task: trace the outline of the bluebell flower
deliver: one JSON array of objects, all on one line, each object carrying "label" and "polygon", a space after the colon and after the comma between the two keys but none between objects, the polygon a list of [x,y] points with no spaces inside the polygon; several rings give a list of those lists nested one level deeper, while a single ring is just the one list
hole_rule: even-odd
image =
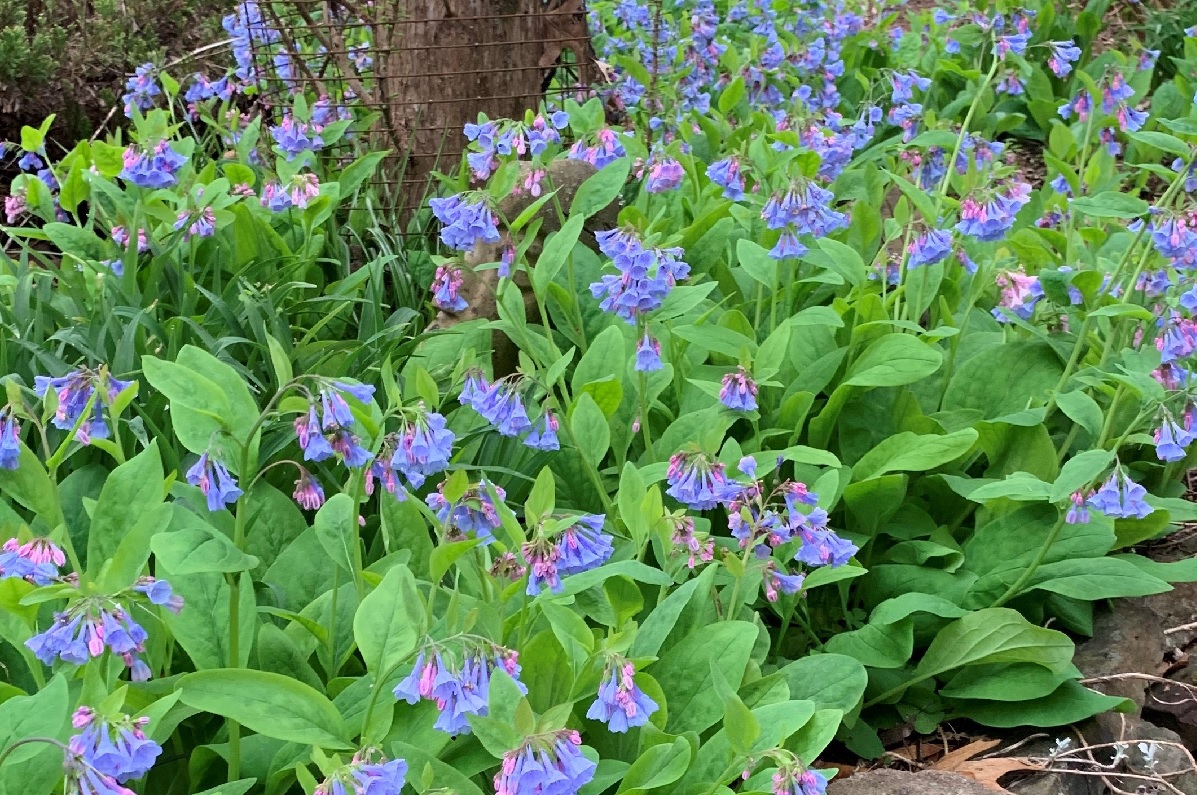
[{"label": "bluebell flower", "polygon": [[[319,481],[307,470],[301,467],[299,477],[296,481],[292,496],[298,505],[306,510],[318,510],[325,502],[325,493]],[[372,479],[367,479],[367,492],[372,491]],[[380,462],[375,462],[375,466],[381,466]],[[386,468],[386,472],[392,472]]]},{"label": "bluebell flower", "polygon": [[519,679],[518,653],[493,644],[490,648],[463,648],[460,661],[454,662],[433,645],[431,658],[421,649],[411,673],[397,685],[394,691],[395,696],[413,705],[423,700],[434,701],[440,712],[434,728],[452,735],[469,734],[471,730],[468,720],[469,715],[487,716],[490,676],[495,667],[501,666],[514,679],[522,694],[527,694],[527,688]]},{"label": "bluebell flower", "polygon": [[1184,460],[1186,453],[1185,449],[1192,443],[1195,437],[1191,431],[1180,425],[1169,416],[1165,415],[1161,421],[1160,427],[1155,430],[1154,437],[1157,457],[1162,461],[1173,462]]},{"label": "bluebell flower", "polygon": [[631,662],[621,659],[608,666],[596,698],[586,713],[587,718],[605,723],[610,731],[623,734],[630,728],[645,725],[651,715],[659,709],[657,703],[643,692],[634,681],[635,668]]},{"label": "bluebell flower", "polygon": [[478,199],[471,201],[470,194],[459,194],[444,198],[434,198],[429,200],[429,204],[435,216],[442,225],[440,236],[443,243],[451,248],[464,251],[471,251],[480,243],[498,243],[500,239],[497,223],[497,217],[485,201]]},{"label": "bluebell flower", "polygon": [[1072,64],[1078,60],[1082,53],[1081,49],[1074,45],[1072,41],[1054,41],[1049,43],[1051,54],[1047,60],[1047,64],[1053,73],[1060,78],[1066,77],[1072,70]]},{"label": "bluebell flower", "polygon": [[428,476],[442,472],[448,467],[452,454],[452,446],[456,435],[447,428],[445,419],[441,414],[428,411],[420,403],[413,416],[406,420],[400,432],[397,446],[390,462],[391,467],[403,475],[413,488],[419,488]]},{"label": "bluebell flower", "polygon": [[970,197],[966,197],[961,201],[960,220],[956,226],[957,231],[985,242],[1001,240],[1013,225],[1016,214],[1030,201],[1030,184],[1018,183],[1012,186],[1009,194],[996,193],[991,200],[982,204]]},{"label": "bluebell flower", "polygon": [[45,165],[36,152],[26,150],[18,160],[18,165],[21,170],[27,172],[40,170]]},{"label": "bluebell flower", "polygon": [[260,204],[265,207],[276,213],[285,211],[293,206],[289,191],[279,183],[269,182],[263,186]]},{"label": "bluebell flower", "polygon": [[334,388],[330,389],[320,389],[319,398],[322,411],[322,428],[327,430],[338,427],[350,427],[356,422],[350,407],[338,389]]},{"label": "bluebell flower", "polygon": [[801,573],[791,574],[784,573],[777,568],[774,562],[770,561],[763,570],[763,575],[766,599],[771,602],[775,602],[781,594],[792,595],[800,591],[805,579],[805,575]]},{"label": "bluebell flower", "polygon": [[722,404],[728,408],[737,411],[755,411],[758,406],[756,398],[758,387],[752,376],[742,365],[736,371],[723,375],[719,397]]},{"label": "bluebell flower", "polygon": [[177,171],[188,162],[188,158],[174,150],[167,141],[162,140],[151,149],[141,150],[131,144],[123,153],[123,167],[119,176],[123,179],[143,188],[156,189],[171,187],[178,182]]},{"label": "bluebell flower", "polygon": [[741,201],[744,197],[745,179],[738,158],[729,157],[711,164],[706,170],[706,176],[715,184],[723,188],[722,197],[732,201]]},{"label": "bluebell flower", "polygon": [[1144,501],[1147,493],[1145,487],[1131,480],[1126,474],[1123,468],[1119,465],[1110,476],[1088,499],[1087,504],[1106,515],[1115,518],[1144,518],[1152,513],[1154,509]]},{"label": "bluebell flower", "polygon": [[299,121],[293,116],[288,113],[283,119],[279,125],[270,126],[269,131],[276,144],[288,161],[294,160],[297,156],[305,152],[316,152],[324,148],[324,142],[316,126],[308,122]]},{"label": "bluebell flower", "polygon": [[774,247],[768,252],[770,257],[776,260],[796,259],[802,257],[809,251],[808,247],[800,242],[792,228],[785,228]]},{"label": "bluebell flower", "polygon": [[134,75],[127,80],[125,86],[126,92],[122,96],[122,101],[126,117],[132,118],[134,114],[134,108],[142,112],[154,107],[156,97],[160,96],[162,92],[157,83],[155,77],[156,67],[151,63],[146,63],[136,68]]},{"label": "bluebell flower", "polygon": [[506,436],[518,436],[532,429],[523,401],[518,392],[518,382],[514,379],[506,379],[493,383],[482,397],[470,403],[472,407],[497,429],[500,434]]},{"label": "bluebell flower", "polygon": [[20,449],[20,428],[14,413],[10,409],[0,408],[0,469],[15,470],[19,467]]},{"label": "bluebell flower", "polygon": [[300,415],[295,419],[294,424],[299,444],[302,451],[304,460],[316,462],[324,460],[333,456],[334,452],[321,426],[314,404],[311,404],[307,415]]},{"label": "bluebell flower", "polygon": [[660,193],[675,190],[680,186],[685,176],[685,171],[680,162],[670,157],[662,155],[656,155],[651,160],[648,169],[648,174],[645,184],[646,193]]},{"label": "bluebell flower", "polygon": [[912,101],[914,88],[925,92],[931,85],[930,78],[923,77],[914,72],[909,71],[905,73],[895,72],[891,78],[892,89],[891,98],[892,104],[897,105]]},{"label": "bluebell flower", "polygon": [[143,651],[148,634],[126,611],[120,604],[105,596],[92,596],[77,600],[65,610],[55,614],[53,624],[44,631],[31,637],[25,644],[39,660],[48,666],[58,659],[76,665],[84,665],[90,658],[98,657],[108,650],[122,659],[133,672],[135,679],[148,679],[149,670],[138,656]]},{"label": "bluebell flower", "polygon": [[207,499],[207,506],[210,511],[217,511],[236,502],[243,494],[236,480],[222,463],[211,459],[208,452],[204,452],[196,463],[186,472],[186,479],[188,483],[199,488]]},{"label": "bluebell flower", "polygon": [[590,289],[603,311],[612,312],[630,324],[635,324],[638,317],[659,308],[674,285],[689,276],[690,266],[681,259],[683,252],[680,248],[645,248],[637,236],[632,232],[618,229],[595,234],[601,251],[611,259],[618,273],[602,276],[600,281],[591,284]]},{"label": "bluebell flower", "polygon": [[503,487],[483,481],[477,484],[472,484],[458,501],[453,503],[448,502],[443,494],[444,482],[438,485],[437,490],[426,497],[426,503],[435,513],[439,520],[453,530],[462,533],[473,533],[485,546],[494,542],[493,531],[501,527],[501,521],[495,504],[490,495],[488,487],[493,488],[501,501],[506,495]]},{"label": "bluebell flower", "polygon": [[1083,491],[1078,490],[1070,496],[1071,505],[1066,515],[1066,524],[1087,524],[1090,520],[1090,514],[1086,504],[1086,498]]},{"label": "bluebell flower", "polygon": [[75,370],[63,377],[55,378],[35,376],[35,394],[44,398],[48,392],[55,391],[57,403],[53,424],[63,430],[72,430],[80,420],[90,401],[93,407],[88,418],[81,422],[75,438],[83,444],[88,444],[92,438],[100,439],[109,438],[110,432],[104,414],[103,407],[111,404],[119,393],[130,386],[131,382],[119,380],[102,371]]},{"label": "bluebell flower", "polygon": [[1020,56],[1024,55],[1030,39],[1030,33],[1026,32],[1015,33],[998,37],[993,48],[993,55],[998,58],[1005,59],[1008,54]]},{"label": "bluebell flower", "polygon": [[667,478],[668,486],[666,493],[682,503],[696,510],[707,510],[732,499],[736,492],[734,486],[728,482],[725,472],[725,467],[722,463],[710,461],[704,454],[680,452],[670,457]]},{"label": "bluebell flower", "polygon": [[72,716],[72,727],[82,730],[68,741],[68,754],[80,756],[88,766],[120,783],[141,778],[147,774],[162,751],[161,747],[143,732],[150,719],[146,717],[134,719],[122,714],[116,721],[108,721],[97,715],[91,708],[85,706],[79,708]]},{"label": "bluebell flower", "polygon": [[338,427],[329,432],[330,438],[329,443],[334,452],[348,468],[354,469],[364,467],[372,461],[374,457],[372,453],[360,444],[360,438],[344,427]]},{"label": "bluebell flower", "polygon": [[442,310],[454,313],[458,313],[468,308],[468,302],[458,293],[464,282],[464,276],[459,268],[442,265],[437,267],[431,288],[433,292],[433,305]]},{"label": "bluebell flower", "polygon": [[577,795],[581,788],[592,781],[597,767],[596,763],[583,756],[579,749],[581,744],[580,734],[576,730],[565,729],[554,732],[527,737],[520,746],[504,754],[499,772],[494,777],[495,795]]},{"label": "bluebell flower", "polygon": [[833,568],[846,564],[859,549],[852,543],[840,537],[833,531],[825,527],[803,526],[798,529],[796,534],[803,542],[794,556],[794,560],[813,566],[829,565]]},{"label": "bluebell flower", "polygon": [[164,607],[176,614],[180,613],[184,605],[184,598],[174,593],[170,584],[165,580],[149,576],[140,577],[132,589],[135,592],[143,594],[152,605]]},{"label": "bluebell flower", "polygon": [[24,579],[38,586],[48,585],[60,576],[60,567],[65,564],[65,555],[57,545],[45,538],[35,538],[22,544],[15,538],[9,538],[0,549],[0,580],[10,578]]},{"label": "bluebell flower", "polygon": [[576,574],[596,568],[606,562],[613,553],[613,537],[603,531],[606,516],[599,514],[582,514],[577,517],[575,523],[563,530],[557,542],[560,552],[558,570],[561,575]]},{"label": "bluebell flower", "polygon": [[951,234],[944,230],[930,230],[911,241],[907,249],[909,256],[907,265],[910,269],[936,264],[946,258],[951,252]]},{"label": "bluebell flower", "polygon": [[555,451],[560,449],[559,440],[557,434],[559,427],[559,421],[555,413],[547,409],[534,424],[532,428],[523,439],[524,444],[530,448],[545,451]]},{"label": "bluebell flower", "polygon": [[637,344],[634,370],[641,372],[653,372],[662,369],[663,365],[660,355],[661,349],[660,342],[646,331],[644,335]]},{"label": "bluebell flower", "polygon": [[387,761],[370,748],[355,754],[349,763],[336,769],[321,783],[314,788],[314,795],[399,795],[405,783],[408,765],[402,758]]}]

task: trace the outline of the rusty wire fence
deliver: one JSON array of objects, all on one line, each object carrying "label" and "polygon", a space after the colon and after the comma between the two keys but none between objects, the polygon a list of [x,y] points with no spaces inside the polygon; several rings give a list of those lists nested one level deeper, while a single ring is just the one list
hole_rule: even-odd
[{"label": "rusty wire fence", "polygon": [[466,142],[461,128],[479,116],[522,118],[526,110],[567,96],[583,99],[598,79],[583,0],[279,0],[254,4],[261,18],[261,33],[251,38],[260,96],[271,113],[280,116],[291,103],[291,94],[302,91],[325,98],[334,111],[352,108],[359,119],[364,111],[368,118],[349,145],[392,152],[379,171],[375,183],[407,211],[419,205],[429,188],[433,171],[454,169]]}]

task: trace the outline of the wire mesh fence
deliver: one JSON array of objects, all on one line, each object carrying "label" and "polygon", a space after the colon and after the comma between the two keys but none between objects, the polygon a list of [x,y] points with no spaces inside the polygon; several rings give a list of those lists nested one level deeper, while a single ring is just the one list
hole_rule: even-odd
[{"label": "wire mesh fence", "polygon": [[325,99],[326,107],[340,111],[350,106],[371,112],[365,131],[369,147],[392,151],[377,177],[405,209],[416,207],[427,190],[432,171],[453,168],[466,142],[461,128],[479,116],[520,118],[543,99],[585,95],[598,79],[583,0],[280,0],[258,3],[261,30],[250,38],[261,98],[279,115],[289,106],[291,93],[304,90]]}]

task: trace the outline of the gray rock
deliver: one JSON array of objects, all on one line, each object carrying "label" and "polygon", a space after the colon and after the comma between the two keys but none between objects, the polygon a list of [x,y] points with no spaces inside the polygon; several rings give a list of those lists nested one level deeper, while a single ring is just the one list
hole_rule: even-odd
[{"label": "gray rock", "polygon": [[854,775],[841,781],[834,781],[828,786],[827,795],[994,795],[994,791],[968,778],[952,773],[936,771],[923,771],[915,773],[892,770],[878,770]]},{"label": "gray rock", "polygon": [[1083,776],[1067,776],[1056,773],[1047,773],[1032,776],[1011,785],[1006,788],[1017,795],[1097,795],[1104,792],[1104,788],[1098,790],[1095,783],[1099,779]]},{"label": "gray rock", "polygon": [[[1157,612],[1141,600],[1128,599],[1117,602],[1112,610],[1098,612],[1094,621],[1094,637],[1077,646],[1074,662],[1086,677],[1097,677],[1129,673],[1155,674],[1165,654],[1164,624]],[[1148,682],[1140,679],[1127,679],[1100,683],[1095,688],[1107,694],[1131,699],[1139,706],[1143,705]]]}]

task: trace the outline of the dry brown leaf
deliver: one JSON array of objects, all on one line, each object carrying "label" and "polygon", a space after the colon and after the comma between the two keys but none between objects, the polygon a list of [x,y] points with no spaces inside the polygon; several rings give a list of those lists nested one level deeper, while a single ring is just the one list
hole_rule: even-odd
[{"label": "dry brown leaf", "polygon": [[1009,795],[1009,791],[998,785],[998,779],[1007,774],[1020,771],[1034,771],[1040,769],[1021,757],[998,757],[976,760],[970,758],[995,747],[1001,743],[997,740],[978,740],[949,753],[935,764],[932,769],[956,773],[971,779],[991,790]]}]

